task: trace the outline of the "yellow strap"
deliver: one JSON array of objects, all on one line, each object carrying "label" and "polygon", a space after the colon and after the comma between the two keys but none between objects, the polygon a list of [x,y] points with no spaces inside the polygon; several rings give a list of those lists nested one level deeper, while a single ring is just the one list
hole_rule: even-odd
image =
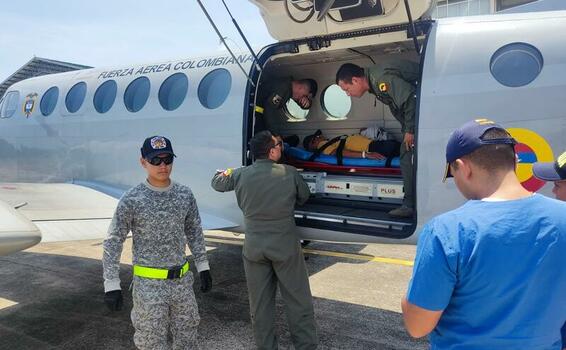
[{"label": "yellow strap", "polygon": [[[168,274],[169,270],[165,269],[154,268],[136,265],[134,265],[134,269],[133,271],[134,275],[141,277],[155,279],[167,279]],[[186,262],[181,269],[180,277],[182,277],[186,274],[189,269],[189,264],[190,263]]]},{"label": "yellow strap", "polygon": [[264,111],[264,108],[259,106],[256,106],[255,108],[255,112],[260,113],[262,113],[263,115]]}]

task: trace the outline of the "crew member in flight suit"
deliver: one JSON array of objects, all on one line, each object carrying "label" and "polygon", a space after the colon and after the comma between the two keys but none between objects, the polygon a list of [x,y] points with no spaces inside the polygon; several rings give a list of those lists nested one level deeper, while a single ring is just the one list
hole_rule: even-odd
[{"label": "crew member in flight suit", "polygon": [[312,99],[316,95],[317,89],[317,84],[315,80],[309,79],[295,80],[289,77],[269,80],[259,84],[255,109],[255,120],[254,133],[266,130],[273,131],[270,126],[270,122],[281,116],[281,110],[291,98],[303,109],[309,109],[312,103]]},{"label": "crew member in flight suit", "polygon": [[404,197],[402,206],[389,212],[390,216],[405,218],[413,217],[414,211],[414,167],[413,162],[416,102],[416,81],[419,75],[419,64],[410,61],[398,60],[399,61],[380,64],[364,69],[354,64],[348,63],[342,65],[336,75],[336,82],[348,96],[361,97],[368,91],[389,107],[392,114],[400,123],[403,136],[400,151],[400,165],[403,177]]},{"label": "crew member in flight suit", "polygon": [[243,251],[243,259],[249,296],[251,320],[257,349],[277,349],[277,340],[275,334],[275,297],[278,284],[285,305],[292,340],[296,350],[316,349],[318,342],[311,293],[307,271],[295,226],[294,209],[296,204],[303,205],[311,195],[308,186],[294,167],[278,163],[282,150],[282,142],[276,140],[269,131],[263,131],[256,134],[250,142],[250,149],[256,160],[251,166],[217,172],[212,180],[212,187],[216,190],[222,192],[235,190],[238,204],[243,213],[245,222],[245,239]]},{"label": "crew member in flight suit", "polygon": [[[105,295],[105,302],[111,310],[119,310],[122,306],[122,295],[119,274],[119,263],[124,241],[129,232],[132,232],[133,266],[133,306],[131,317],[135,331],[134,340],[136,347],[143,350],[168,349],[197,349],[197,327],[200,320],[193,287],[193,275],[190,270],[185,251],[187,243],[192,253],[197,270],[200,276],[202,292],[208,292],[211,288],[212,284],[198,209],[194,196],[188,187],[172,181],[170,175],[175,157],[170,141],[161,136],[146,138],[141,149],[141,164],[148,174],[147,179],[124,194],[118,204],[110,226],[108,236],[103,243],[103,271]],[[172,345],[168,340],[169,331],[172,336]]]}]

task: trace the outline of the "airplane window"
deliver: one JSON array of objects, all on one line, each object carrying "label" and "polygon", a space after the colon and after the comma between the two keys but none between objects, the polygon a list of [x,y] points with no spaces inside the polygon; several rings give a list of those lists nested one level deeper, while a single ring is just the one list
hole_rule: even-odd
[{"label": "airplane window", "polygon": [[198,88],[198,96],[201,103],[204,107],[211,109],[218,108],[226,99],[230,91],[232,79],[228,70],[220,68],[221,69],[216,69],[207,74],[201,81]]},{"label": "airplane window", "polygon": [[124,96],[124,102],[126,107],[128,111],[132,112],[136,112],[142,109],[147,101],[149,96],[150,88],[150,80],[146,77],[139,77],[131,82],[126,89]]},{"label": "airplane window", "polygon": [[490,69],[493,76],[498,82],[505,86],[512,87],[519,87],[524,86],[532,82],[540,73],[543,67],[543,56],[537,48],[529,44],[517,42],[506,45],[497,50],[493,55],[490,62]]},{"label": "airplane window", "polygon": [[311,109],[302,109],[293,99],[289,99],[285,107],[285,112],[288,118],[288,121],[291,122],[305,121],[307,120],[307,116],[310,110]]},{"label": "airplane window", "polygon": [[337,84],[332,84],[325,89],[321,95],[321,104],[323,109],[330,119],[346,119],[346,115],[349,113],[352,104],[351,99]]},{"label": "airplane window", "polygon": [[53,86],[46,91],[42,97],[40,103],[40,108],[42,115],[47,116],[49,116],[54,110],[56,106],[58,99],[59,91],[58,87],[54,86]]},{"label": "airplane window", "polygon": [[82,105],[86,94],[86,89],[87,87],[85,82],[79,82],[72,87],[69,91],[66,96],[65,103],[67,109],[70,113],[74,113],[78,111]]},{"label": "airplane window", "polygon": [[3,118],[8,118],[12,117],[18,108],[19,98],[19,92],[17,91],[11,91],[6,94],[3,99],[2,109],[0,111],[0,117]]},{"label": "airplane window", "polygon": [[165,110],[170,111],[177,109],[181,104],[184,100],[187,94],[188,88],[188,80],[187,76],[183,73],[175,73],[167,78],[162,84],[159,90],[158,96],[160,104]]},{"label": "airplane window", "polygon": [[94,95],[93,102],[95,109],[100,113],[104,113],[108,111],[112,107],[116,97],[117,91],[117,83],[113,80],[108,80],[99,86],[96,91]]}]

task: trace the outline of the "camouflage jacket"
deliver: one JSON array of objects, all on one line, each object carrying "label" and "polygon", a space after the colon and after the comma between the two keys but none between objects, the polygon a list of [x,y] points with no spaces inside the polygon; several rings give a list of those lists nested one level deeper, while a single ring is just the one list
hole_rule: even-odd
[{"label": "camouflage jacket", "polygon": [[201,271],[209,269],[200,217],[195,199],[190,189],[186,186],[173,182],[167,188],[156,188],[146,181],[125,192],[120,200],[109,228],[108,236],[103,243],[103,272],[105,291],[120,289],[119,268],[119,263],[124,241],[129,232],[132,232],[133,264],[158,268],[169,268],[181,265],[186,261],[185,249],[188,244],[193,255],[197,270]]}]

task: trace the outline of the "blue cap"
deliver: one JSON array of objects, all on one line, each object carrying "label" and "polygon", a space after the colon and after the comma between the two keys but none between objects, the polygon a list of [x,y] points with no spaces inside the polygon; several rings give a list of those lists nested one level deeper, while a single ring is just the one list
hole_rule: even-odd
[{"label": "blue cap", "polygon": [[175,156],[172,147],[170,140],[165,137],[161,136],[152,136],[145,139],[141,149],[141,153],[142,157],[146,159],[150,159],[158,155],[163,154],[170,154]]},{"label": "blue cap", "polygon": [[539,162],[534,163],[533,168],[533,174],[538,178],[542,180],[549,181],[559,181],[566,180],[566,151],[559,156],[555,162],[547,162],[543,163]]},{"label": "blue cap", "polygon": [[[471,153],[482,146],[486,145],[503,144],[515,145],[516,143],[515,139],[511,137],[503,127],[492,121],[487,119],[477,119],[466,123],[452,133],[448,141],[446,148],[446,168],[444,180],[451,176],[449,165],[457,159]],[[484,140],[483,137],[486,132],[492,129],[500,129],[506,132],[508,137]]]}]

